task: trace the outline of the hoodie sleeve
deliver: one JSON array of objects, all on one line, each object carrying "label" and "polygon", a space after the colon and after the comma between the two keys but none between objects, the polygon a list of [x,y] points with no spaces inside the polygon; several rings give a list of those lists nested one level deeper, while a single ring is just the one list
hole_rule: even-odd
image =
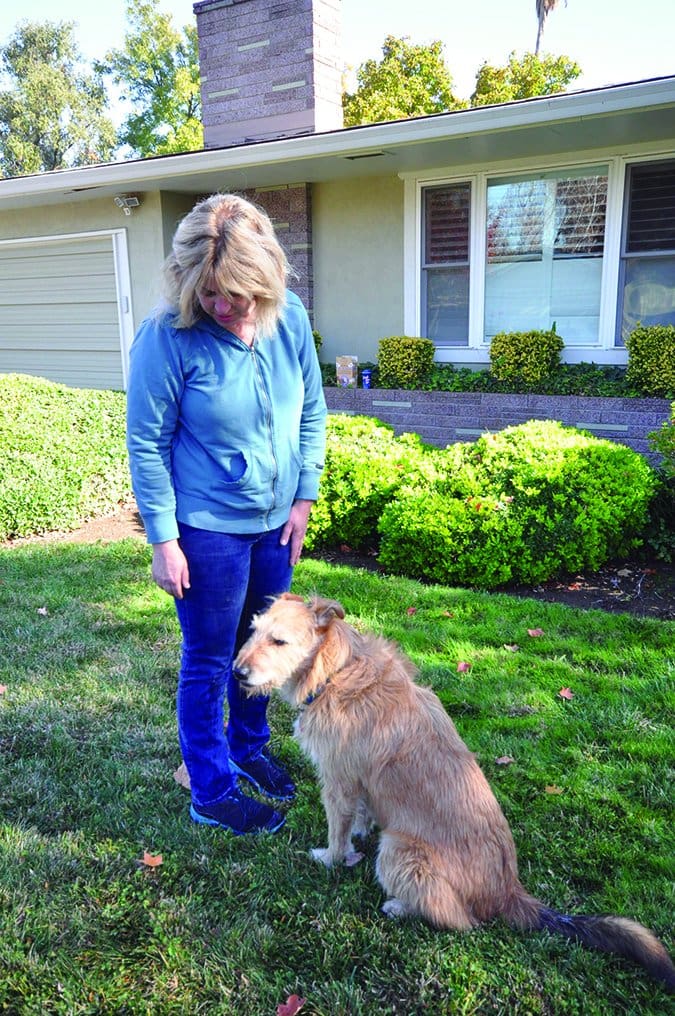
[{"label": "hoodie sleeve", "polygon": [[326,435],[326,421],[327,411],[320,368],[309,319],[306,310],[297,296],[289,295],[289,302],[294,308],[294,328],[299,360],[302,368],[305,392],[300,427],[300,452],[303,459],[295,498],[316,501],[318,497],[320,477],[324,466]]},{"label": "hoodie sleeve", "polygon": [[171,465],[171,455],[183,389],[183,371],[178,340],[166,317],[160,318],[147,318],[140,327],[130,350],[130,367],[127,392],[127,444],[133,489],[149,543],[154,544],[178,538],[178,529],[175,514],[175,497]]}]

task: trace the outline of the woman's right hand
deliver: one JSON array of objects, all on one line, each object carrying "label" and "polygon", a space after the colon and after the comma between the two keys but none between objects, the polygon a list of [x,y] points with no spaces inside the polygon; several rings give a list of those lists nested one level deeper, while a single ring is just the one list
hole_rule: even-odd
[{"label": "woman's right hand", "polygon": [[189,571],[187,561],[179,545],[178,540],[174,540],[153,544],[152,577],[156,584],[171,596],[179,599],[183,598],[184,590],[190,588]]}]

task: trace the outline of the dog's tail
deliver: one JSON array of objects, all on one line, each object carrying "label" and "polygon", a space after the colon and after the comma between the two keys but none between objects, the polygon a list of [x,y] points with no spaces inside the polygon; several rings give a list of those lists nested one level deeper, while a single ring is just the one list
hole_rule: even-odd
[{"label": "dog's tail", "polygon": [[539,904],[536,922],[529,925],[534,930],[547,931],[560,934],[587,947],[619,955],[642,966],[654,978],[662,982],[671,993],[675,991],[675,966],[662,943],[647,928],[632,920],[610,915],[566,915]]}]

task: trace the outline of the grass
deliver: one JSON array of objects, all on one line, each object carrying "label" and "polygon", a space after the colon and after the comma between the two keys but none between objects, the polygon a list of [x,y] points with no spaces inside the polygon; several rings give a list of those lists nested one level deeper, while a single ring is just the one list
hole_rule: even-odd
[{"label": "grass", "polygon": [[[149,582],[149,551],[138,539],[103,545],[36,543],[0,550],[0,747],[4,788],[0,816],[0,1010],[19,1014],[270,1014],[294,992],[307,999],[302,1016],[362,1014],[626,1014],[662,1016],[668,1003],[660,987],[627,963],[541,934],[521,934],[497,922],[468,935],[434,931],[420,922],[397,924],[379,914],[382,896],[373,871],[374,840],[357,868],[328,872],[308,861],[308,849],[326,842],[325,821],[313,772],[291,737],[292,714],[281,702],[271,705],[274,748],[297,778],[300,793],[277,837],[237,838],[189,822],[187,793],[172,778],[179,761],[173,704],[180,643],[172,603]],[[342,601],[352,622],[396,638],[421,668],[421,680],[434,687],[478,757],[513,826],[524,884],[534,894],[560,909],[628,914],[651,927],[672,947],[672,815],[669,779],[672,750],[674,624],[417,583],[307,560],[296,570],[295,591],[317,591]],[[164,855],[161,866],[150,868],[140,863],[145,850]],[[457,673],[457,660],[471,662],[470,671]],[[571,702],[558,697],[562,687],[573,689]],[[506,754],[515,760],[505,767],[495,761]]]}]

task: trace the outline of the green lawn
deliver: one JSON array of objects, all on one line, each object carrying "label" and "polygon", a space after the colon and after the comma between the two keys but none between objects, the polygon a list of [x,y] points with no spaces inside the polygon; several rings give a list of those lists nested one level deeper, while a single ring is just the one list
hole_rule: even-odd
[{"label": "green lawn", "polygon": [[[284,830],[277,837],[237,838],[189,822],[187,793],[172,778],[179,761],[173,708],[180,641],[171,601],[149,583],[149,551],[139,539],[106,545],[36,543],[0,550],[0,749],[3,783],[0,817],[0,1011],[19,1014],[221,1014],[265,1016],[294,993],[306,998],[302,1016],[354,1014],[626,1014],[663,1016],[669,1000],[637,967],[545,935],[519,933],[497,922],[466,936],[433,930],[421,923],[393,923],[380,914],[382,894],[373,875],[374,840],[359,867],[328,872],[308,859],[309,848],[326,842],[325,822],[313,771],[291,738],[292,714],[278,701],[270,708],[275,748],[300,784]],[[416,583],[306,560],[298,567],[294,589],[341,599],[351,621],[397,639],[445,704],[495,789],[514,830],[524,885],[558,909],[630,915],[651,927],[671,948],[672,896],[673,624]],[[164,863],[151,869],[141,863],[145,851],[162,855]],[[573,690],[571,701],[558,696],[561,688]],[[469,671],[457,672],[459,660],[471,662]]]}]

